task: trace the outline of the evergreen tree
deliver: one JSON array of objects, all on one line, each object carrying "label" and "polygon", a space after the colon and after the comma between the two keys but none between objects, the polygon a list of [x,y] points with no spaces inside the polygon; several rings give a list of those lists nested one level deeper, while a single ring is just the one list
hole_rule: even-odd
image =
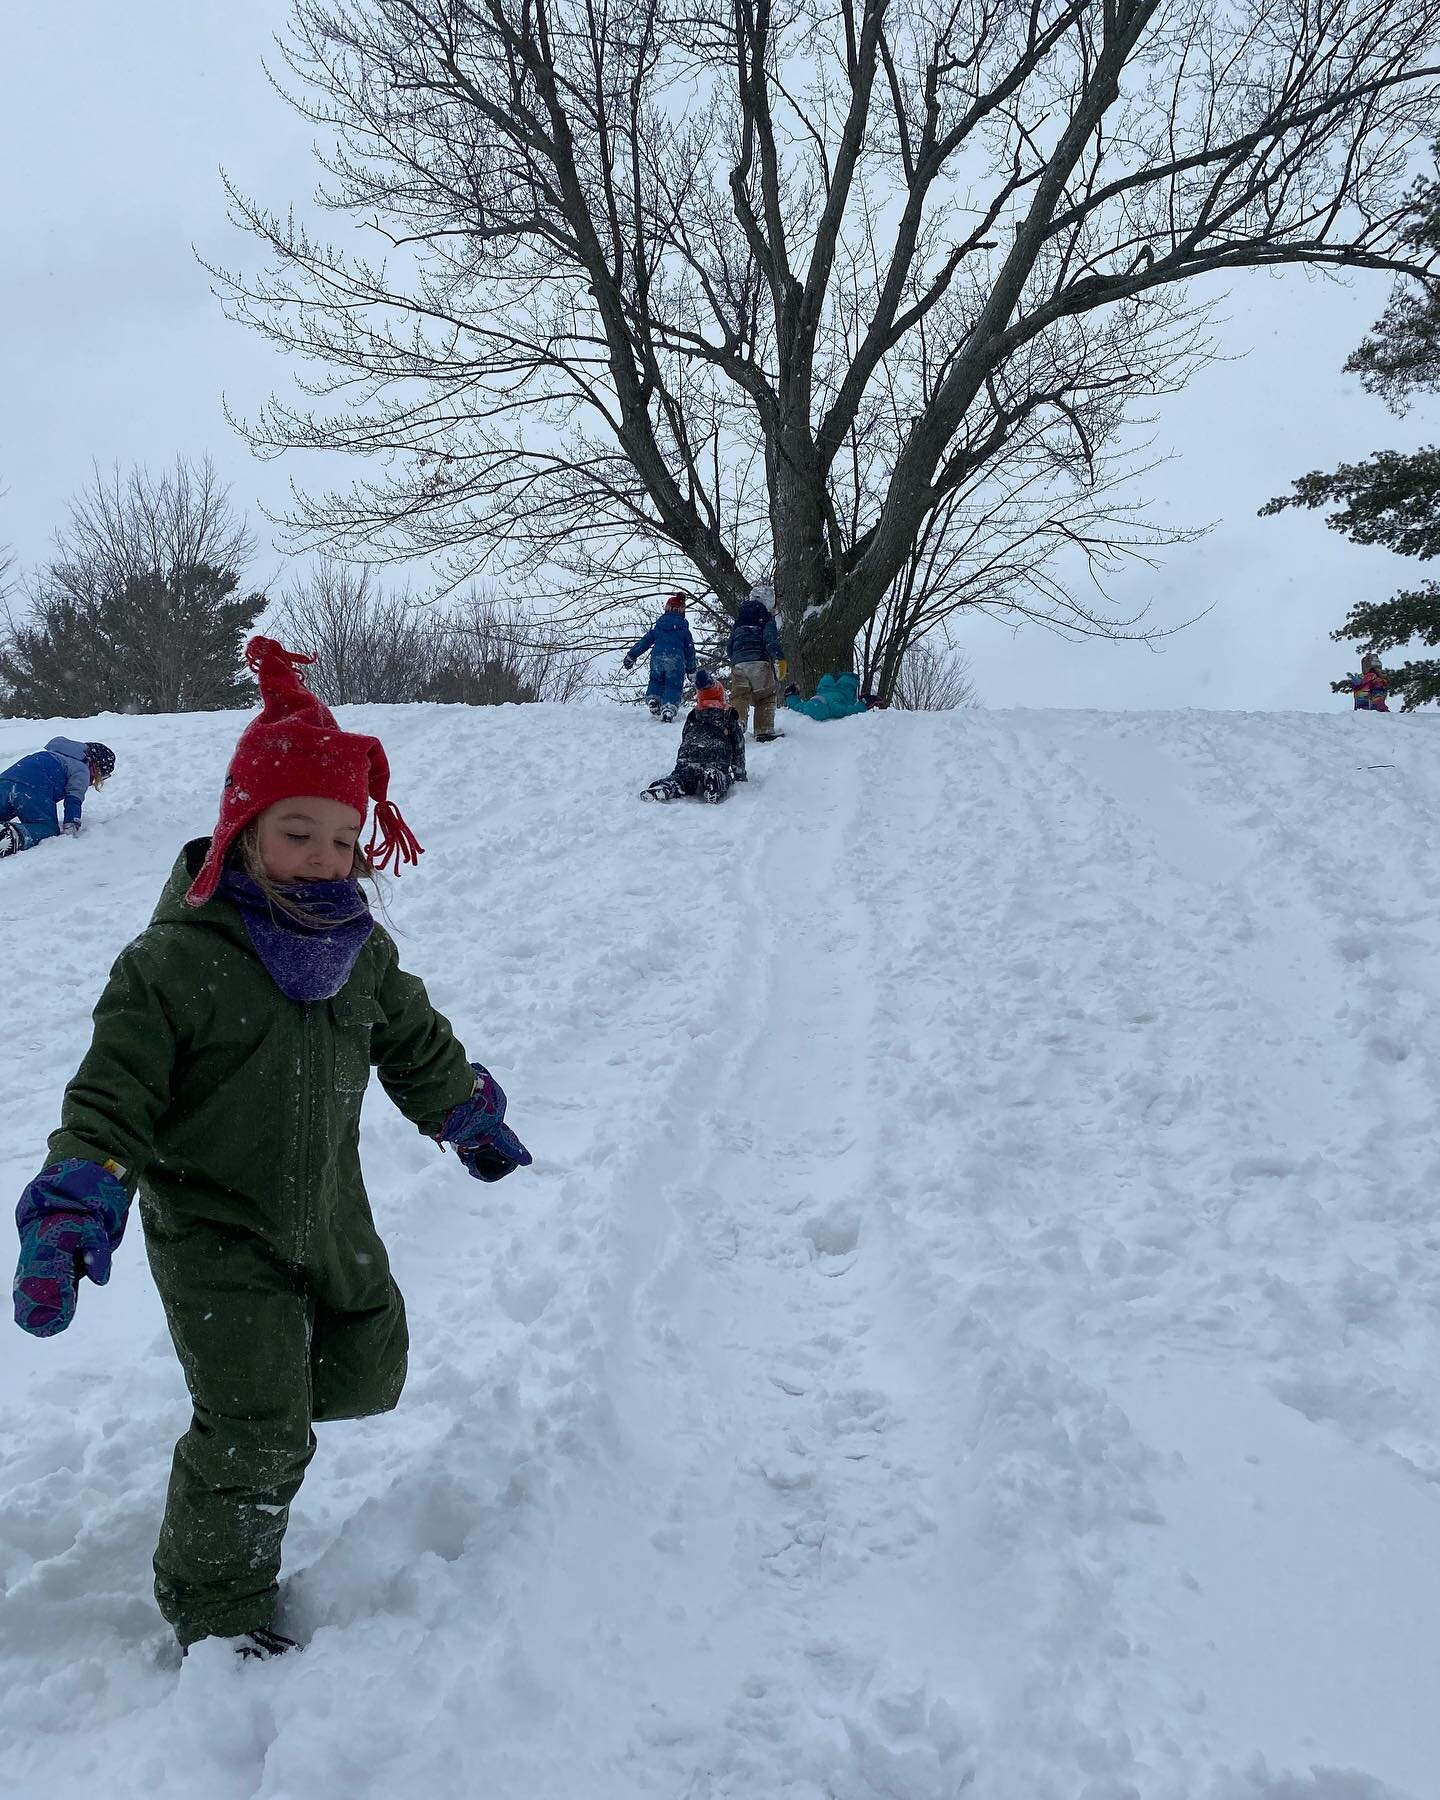
[{"label": "evergreen tree", "polygon": [[237,573],[202,564],[166,577],[154,570],[83,600],[53,588],[43,591],[0,655],[0,682],[5,689],[3,712],[15,717],[82,717],[105,711],[161,713],[243,707],[252,701],[255,689],[240,665],[241,640],[268,604],[263,594],[239,595]]},{"label": "evergreen tree", "polygon": [[[1410,454],[1382,450],[1361,463],[1344,464],[1330,473],[1313,472],[1294,482],[1294,494],[1271,500],[1261,511],[1263,517],[1294,507],[1338,506],[1325,522],[1357,544],[1379,545],[1426,561],[1440,554],[1440,448],[1429,446]],[[1398,413],[1403,413],[1415,396],[1440,390],[1440,278],[1398,286],[1382,319],[1344,366]],[[1415,641],[1431,650],[1440,645],[1440,583],[1429,581],[1383,601],[1357,601],[1332,637],[1382,654]],[[1422,256],[1440,255],[1440,180],[1420,179],[1412,192],[1408,241]],[[1405,711],[1440,699],[1440,657],[1421,657],[1387,672],[1391,696],[1399,697]]]},{"label": "evergreen tree", "polygon": [[81,717],[124,708],[121,692],[102,654],[101,641],[88,607],[63,594],[49,593],[37,598],[29,615],[12,627],[0,652],[0,715],[26,718]]},{"label": "evergreen tree", "polygon": [[118,593],[106,597],[100,608],[96,627],[131,707],[140,712],[159,713],[236,708],[250,704],[257,690],[240,663],[240,645],[268,603],[264,594],[240,595],[238,574],[201,563],[165,576],[155,571],[128,579]]},{"label": "evergreen tree", "polygon": [[91,487],[71,503],[69,522],[56,534],[57,557],[31,582],[28,614],[12,625],[0,649],[0,709],[12,716],[86,716],[100,711],[165,712],[238,707],[248,704],[255,690],[241,667],[241,641],[267,604],[263,594],[240,594],[240,574],[252,544],[208,461],[193,466],[182,459],[158,480],[140,470],[104,477],[97,468]]}]

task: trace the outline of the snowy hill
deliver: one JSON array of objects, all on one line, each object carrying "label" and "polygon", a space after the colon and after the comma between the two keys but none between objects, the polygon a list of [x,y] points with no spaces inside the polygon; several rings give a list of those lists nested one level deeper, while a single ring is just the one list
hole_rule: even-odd
[{"label": "snowy hill", "polygon": [[[676,735],[619,709],[356,709],[389,747],[398,797],[428,853],[389,893],[403,958],[506,1087],[536,1168],[489,1189],[468,1180],[372,1092],[366,1111],[366,1176],[412,1317],[411,1385],[395,1416],[325,1428],[287,1540],[287,1618],[311,1640],[302,1658],[244,1669],[214,1644],[178,1664],[149,1598],[149,1563],[172,1446],[189,1413],[135,1224],[107,1289],[84,1288],[74,1330],[38,1343],[7,1326],[0,1378],[0,1763],[7,1791],[61,1800],[358,1800],[1083,1800],[1430,1800],[1440,1792],[1440,955],[1440,744],[1432,718],[1014,713],[795,722],[724,808],[639,806],[635,792],[667,766]],[[0,1192],[7,1204],[37,1167],[111,957],[145,921],[180,842],[209,828],[237,717],[101,721],[122,761],[83,833],[0,866],[5,955]],[[0,722],[0,767],[49,732]]]}]

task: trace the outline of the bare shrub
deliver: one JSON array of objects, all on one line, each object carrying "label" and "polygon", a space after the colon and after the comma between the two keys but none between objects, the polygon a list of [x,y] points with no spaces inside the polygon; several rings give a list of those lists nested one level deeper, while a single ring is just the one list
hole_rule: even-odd
[{"label": "bare shrub", "polygon": [[535,701],[569,702],[584,688],[586,677],[586,660],[560,642],[555,629],[526,606],[506,600],[486,589],[474,589],[447,613],[434,620],[436,663],[425,698],[476,704],[528,703]]},{"label": "bare shrub", "polygon": [[390,593],[377,586],[368,567],[320,558],[312,573],[292,583],[272,618],[271,628],[288,646],[315,659],[305,672],[306,683],[327,705],[405,703],[419,699],[434,667],[433,623],[406,592]]},{"label": "bare shrub", "polygon": [[935,711],[974,707],[978,704],[968,660],[962,652],[949,647],[942,648],[925,639],[911,644],[900,661],[898,675],[889,704],[900,710]]},{"label": "bare shrub", "polygon": [[561,642],[556,630],[528,608],[485,589],[474,589],[449,606],[418,601],[408,591],[390,592],[379,586],[368,568],[322,558],[313,574],[292,586],[273,618],[273,628],[288,644],[316,659],[306,671],[308,684],[328,704],[441,702],[482,705],[572,700],[586,684],[585,659]]}]

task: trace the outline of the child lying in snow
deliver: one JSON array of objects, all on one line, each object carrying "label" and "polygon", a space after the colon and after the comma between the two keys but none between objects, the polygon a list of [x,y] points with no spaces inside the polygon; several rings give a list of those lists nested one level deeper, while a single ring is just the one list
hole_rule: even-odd
[{"label": "child lying in snow", "polygon": [[[372,1063],[391,1098],[424,1135],[453,1144],[470,1175],[493,1182],[533,1159],[504,1121],[505,1097],[494,1079],[468,1056],[373,916],[358,880],[391,860],[415,862],[421,849],[388,796],[389,765],[378,739],[345,732],[294,673],[300,658],[259,637],[248,646],[264,709],[243,731],[227,773],[216,832],[182,850],[149,927],[121,952],[96,1009],[93,1042],[67,1092],[47,1165],[21,1196],[14,1317],[29,1334],[48,1338],[71,1324],[80,1276],[106,1283],[136,1188],[151,1267],[194,1406],[192,1425],[177,1445],[154,1567],[156,1599],[183,1646],[212,1635],[231,1639],[240,1655],[265,1658],[296,1647],[273,1627],[287,1513],[315,1448],[313,1422],[381,1413],[395,1407],[407,1374],[405,1309],[371,1216],[359,1164],[359,1117]],[[370,799],[376,802],[375,834],[363,852],[359,836]]]},{"label": "child lying in snow", "polygon": [[665,802],[684,795],[694,795],[707,802],[717,803],[725,799],[735,781],[747,781],[744,731],[736,711],[727,704],[725,690],[713,673],[701,669],[696,675],[696,703],[684,726],[676,766],[670,775],[655,780],[642,795],[642,799]]}]

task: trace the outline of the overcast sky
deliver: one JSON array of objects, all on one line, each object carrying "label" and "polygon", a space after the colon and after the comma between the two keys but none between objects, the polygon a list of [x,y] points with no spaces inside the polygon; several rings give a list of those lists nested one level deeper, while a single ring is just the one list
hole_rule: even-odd
[{"label": "overcast sky", "polygon": [[[244,261],[250,245],[228,225],[218,169],[276,207],[304,202],[315,182],[310,131],[268,86],[261,59],[274,61],[272,36],[288,15],[288,0],[247,0],[247,4],[8,0],[0,75],[0,170],[5,226],[1,288],[0,537],[26,566],[41,560],[68,498],[86,482],[92,462],[164,466],[177,455],[211,454],[268,547],[254,576],[268,581],[285,568],[257,508],[282,506],[294,465],[257,462],[224,422],[222,397],[244,414],[287,376],[262,340],[225,320],[193,251],[220,262]],[[988,705],[1341,709],[1327,682],[1354,664],[1349,649],[1327,640],[1354,597],[1381,596],[1418,577],[1418,564],[1349,545],[1311,513],[1259,520],[1256,509],[1301,473],[1388,446],[1407,448],[1435,437],[1425,406],[1398,421],[1340,370],[1346,356],[1383,308],[1388,286],[1380,276],[1351,285],[1257,274],[1231,284],[1222,335],[1227,358],[1157,408],[1157,445],[1175,459],[1146,484],[1163,521],[1216,527],[1201,543],[1171,551],[1161,571],[1136,570],[1114,590],[1127,609],[1151,601],[1157,623],[1212,611],[1161,647],[1065,644],[1029,627],[1019,634],[980,620],[965,635],[980,699]]]}]

